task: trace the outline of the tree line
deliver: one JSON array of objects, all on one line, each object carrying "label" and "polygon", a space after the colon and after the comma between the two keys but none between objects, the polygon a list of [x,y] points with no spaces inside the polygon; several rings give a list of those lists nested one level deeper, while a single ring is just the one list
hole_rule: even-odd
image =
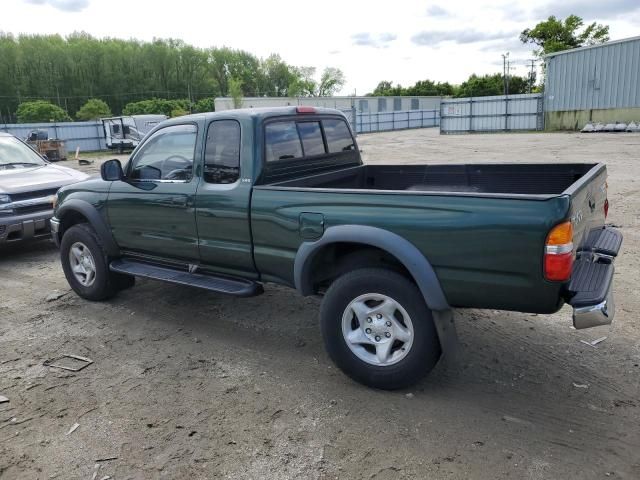
[{"label": "tree line", "polygon": [[58,35],[13,35],[0,32],[0,116],[13,120],[21,103],[39,100],[55,105],[74,117],[89,99],[98,99],[107,104],[109,111],[119,115],[128,104],[155,98],[169,101],[182,100],[181,108],[190,111],[198,108],[198,103],[205,99],[210,105],[215,96],[320,96],[331,95],[340,90],[345,82],[344,74],[338,68],[328,68],[318,73],[314,67],[288,65],[276,53],[263,60],[248,52],[225,47],[197,48],[175,39],[158,39],[151,42],[110,38],[99,39],[81,31],[65,38]]},{"label": "tree line", "polygon": [[[467,80],[458,85],[445,82],[436,82],[429,80],[422,80],[409,87],[403,87],[399,84],[394,86],[391,81],[381,81],[372,92],[366,95],[373,96],[439,96],[462,97],[502,95],[505,91],[505,80],[503,74],[489,74],[481,76],[472,74]],[[535,75],[524,77],[512,75],[508,76],[508,94],[520,94],[539,90],[535,85]]]}]

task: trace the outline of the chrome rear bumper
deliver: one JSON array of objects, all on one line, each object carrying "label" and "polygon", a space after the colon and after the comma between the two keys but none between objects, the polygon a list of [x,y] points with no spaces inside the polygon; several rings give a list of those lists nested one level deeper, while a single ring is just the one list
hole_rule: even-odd
[{"label": "chrome rear bumper", "polygon": [[615,306],[613,293],[610,289],[605,300],[595,305],[573,308],[573,324],[576,329],[582,329],[611,324],[615,315]]}]

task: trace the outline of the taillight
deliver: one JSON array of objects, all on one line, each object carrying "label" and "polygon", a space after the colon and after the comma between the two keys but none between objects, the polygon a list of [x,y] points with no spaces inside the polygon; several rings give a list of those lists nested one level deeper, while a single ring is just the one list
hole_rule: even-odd
[{"label": "taillight", "polygon": [[608,199],[605,199],[604,206],[604,211],[605,221],[608,215],[609,208],[609,204]]},{"label": "taillight", "polygon": [[544,274],[546,279],[552,281],[566,281],[570,279],[572,271],[573,259],[573,228],[571,222],[564,222],[552,228],[547,237],[545,245],[544,262]]}]

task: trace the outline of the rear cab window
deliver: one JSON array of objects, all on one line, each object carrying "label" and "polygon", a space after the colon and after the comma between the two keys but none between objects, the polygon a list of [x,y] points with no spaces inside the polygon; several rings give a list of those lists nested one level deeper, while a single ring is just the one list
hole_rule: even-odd
[{"label": "rear cab window", "polygon": [[355,150],[355,143],[345,120],[336,118],[328,118],[320,120],[286,120],[269,122],[265,127],[266,162],[273,162],[332,154]]},{"label": "rear cab window", "polygon": [[264,125],[264,156],[265,160],[264,169],[260,182],[265,183],[305,173],[305,174],[350,166],[360,165],[361,161],[356,144],[346,119],[336,116],[322,115],[308,116],[302,115],[294,118],[290,117],[274,118],[267,120]]}]

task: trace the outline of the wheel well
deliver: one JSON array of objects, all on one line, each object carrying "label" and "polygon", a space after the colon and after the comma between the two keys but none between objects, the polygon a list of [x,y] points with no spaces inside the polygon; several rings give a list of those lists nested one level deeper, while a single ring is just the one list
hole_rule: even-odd
[{"label": "wheel well", "polygon": [[82,214],[74,210],[72,210],[65,213],[60,220],[60,229],[58,234],[61,238],[66,230],[70,228],[74,225],[81,223],[89,223],[88,219]]},{"label": "wheel well", "polygon": [[385,250],[372,246],[355,243],[339,242],[327,245],[313,256],[310,270],[311,274],[311,282],[314,293],[320,293],[326,291],[332,282],[344,274],[360,268],[380,267],[392,269],[413,281],[413,277],[403,264],[394,256]]}]

